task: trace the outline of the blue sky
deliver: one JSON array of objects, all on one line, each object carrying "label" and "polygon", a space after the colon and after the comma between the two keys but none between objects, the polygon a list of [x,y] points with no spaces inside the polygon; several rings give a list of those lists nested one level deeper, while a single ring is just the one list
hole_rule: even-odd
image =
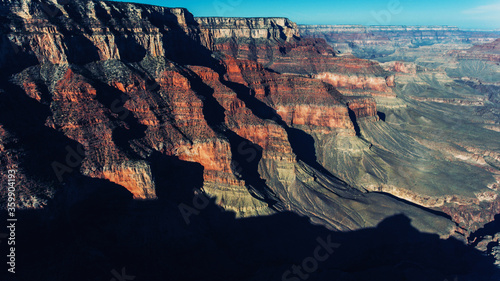
[{"label": "blue sky", "polygon": [[375,25],[454,25],[463,28],[496,29],[500,28],[500,0],[468,1],[458,0],[334,0],[242,0],[129,0],[125,2],[145,3],[169,7],[185,7],[196,16],[256,17],[267,17],[271,16],[286,17],[300,24],[352,24]]}]

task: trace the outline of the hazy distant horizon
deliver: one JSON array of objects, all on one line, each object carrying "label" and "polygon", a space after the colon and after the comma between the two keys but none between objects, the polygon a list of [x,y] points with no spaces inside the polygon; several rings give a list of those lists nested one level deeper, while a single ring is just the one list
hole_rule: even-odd
[{"label": "hazy distant horizon", "polygon": [[113,0],[116,1],[142,3],[170,7],[184,7],[196,16],[203,17],[215,16],[232,17],[286,17],[299,24],[331,24],[336,25],[340,24],[375,25],[405,25],[409,26],[422,25],[456,26],[462,29],[500,30],[500,0],[469,1],[461,0],[445,0],[441,1],[427,0],[384,0],[380,1],[360,0],[353,0],[349,1],[343,0],[319,0],[315,1],[281,0],[274,1],[262,0],[247,1],[241,0],[214,0],[210,1],[194,0],[190,1],[182,0]]}]

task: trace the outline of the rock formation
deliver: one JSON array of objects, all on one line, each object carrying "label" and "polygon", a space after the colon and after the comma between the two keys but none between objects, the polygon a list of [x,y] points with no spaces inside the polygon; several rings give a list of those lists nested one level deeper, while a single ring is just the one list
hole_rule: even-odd
[{"label": "rock formation", "polygon": [[[380,66],[386,71],[386,85],[392,87],[390,91],[356,90],[356,94],[370,93],[376,101],[378,115],[384,122],[366,123],[362,120],[358,121],[360,136],[374,145],[366,154],[360,146],[354,151],[356,139],[335,143],[335,149],[331,149],[328,156],[323,156],[321,163],[333,172],[352,185],[360,185],[367,189],[386,192],[424,206],[438,208],[451,216],[464,227],[470,230],[477,229],[483,223],[491,220],[498,209],[498,196],[490,193],[498,183],[498,170],[481,159],[483,154],[496,153],[495,145],[486,145],[494,150],[489,152],[478,148],[486,146],[483,142],[467,134],[469,127],[478,124],[483,129],[475,133],[483,139],[497,138],[490,133],[496,130],[498,122],[496,98],[499,68],[490,62],[495,49],[493,41],[500,36],[497,32],[483,32],[463,31],[454,27],[370,26],[310,26],[300,25],[301,35],[307,38],[323,38],[335,48],[341,50],[339,57],[349,57],[351,52],[359,57],[376,59],[381,62]],[[483,186],[483,191],[460,197],[455,191],[438,194],[437,190],[445,191],[447,185],[462,186],[459,190],[467,190],[463,182],[452,183],[457,176],[461,160],[480,168],[488,174],[489,180],[467,184],[467,186]],[[476,217],[470,221],[471,213],[485,213],[468,204],[469,200],[488,205],[487,209],[494,210],[483,220]],[[434,154],[426,156],[426,149],[445,151],[460,161],[452,164],[453,168]],[[339,87],[346,80],[329,74],[322,74],[313,76]],[[438,142],[452,143],[468,151],[483,151],[480,153],[463,155],[453,147],[446,145],[437,145]],[[415,172],[401,168],[393,170],[396,161],[398,167],[406,167],[408,163],[415,168],[420,167]],[[413,183],[398,181],[390,183],[400,176],[413,178]],[[447,171],[447,176],[430,175],[430,171]],[[383,85],[383,79],[371,79],[371,85]],[[382,147],[393,155],[389,156],[376,150]],[[471,54],[468,59],[452,54]],[[432,183],[420,177],[425,174],[425,178],[435,178]],[[420,159],[404,159],[412,154]],[[343,94],[350,94],[346,89],[338,88]],[[458,140],[455,136],[458,131],[463,137]],[[359,77],[354,76],[347,79],[359,81]],[[454,130],[450,131],[444,127],[451,125]],[[417,140],[414,147],[410,139]],[[447,181],[439,183],[445,176]],[[435,189],[429,193],[430,185]],[[451,201],[449,196],[457,197]],[[479,45],[471,48],[472,43]],[[494,197],[482,196],[488,194]],[[462,179],[468,181],[473,178]]]}]

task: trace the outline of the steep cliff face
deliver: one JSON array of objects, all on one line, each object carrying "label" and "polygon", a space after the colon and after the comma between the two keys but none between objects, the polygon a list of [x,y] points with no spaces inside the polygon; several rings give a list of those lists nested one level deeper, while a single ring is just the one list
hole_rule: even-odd
[{"label": "steep cliff face", "polygon": [[[109,2],[87,1],[68,2],[60,5],[57,1],[24,1],[2,1],[3,6],[10,6],[3,13],[5,19],[18,24],[12,25],[4,24],[1,45],[3,51],[0,60],[3,66],[16,62],[20,69],[30,65],[47,63],[58,64],[72,63],[79,64],[102,60],[116,59],[131,62],[140,61],[144,56],[159,57],[167,57],[173,59],[194,59],[201,55],[194,52],[201,39],[200,32],[192,15],[183,8],[168,8],[156,6]],[[87,55],[81,57],[82,52]]]},{"label": "steep cliff face", "polygon": [[[68,138],[79,143],[84,151],[77,169],[85,176],[106,179],[125,187],[137,198],[156,198],[154,176],[146,159],[154,151],[183,160],[198,162],[204,166],[204,178],[207,184],[214,181],[238,186],[242,184],[231,173],[231,154],[228,142],[213,131],[206,122],[203,111],[203,102],[192,89],[188,76],[170,62],[165,62],[164,57],[168,55],[182,60],[200,37],[192,35],[197,32],[192,16],[186,10],[118,3],[96,2],[77,2],[60,5],[56,3],[23,1],[9,7],[12,11],[5,11],[4,18],[22,22],[21,26],[3,25],[4,30],[10,30],[3,43],[6,50],[1,68],[12,73],[9,59],[32,57],[37,58],[24,66],[35,65],[14,76],[17,84],[11,86],[25,90],[29,97],[50,107],[52,112],[47,118],[46,126],[62,133]],[[66,169],[55,174],[58,181],[63,180]],[[93,63],[91,67],[78,68],[75,64]],[[144,63],[130,65],[138,60]],[[83,18],[87,21],[77,21]]]},{"label": "steep cliff face", "polygon": [[[391,89],[394,85],[385,82],[387,74],[377,63],[351,57],[338,57],[337,52],[322,39],[316,38],[301,38],[297,25],[290,23],[288,19],[276,19],[272,18],[265,21],[253,18],[242,19],[238,18],[223,19],[219,18],[197,18],[204,36],[204,41],[209,49],[239,59],[246,59],[261,63],[266,67],[281,73],[289,73],[305,75],[320,79],[332,84],[344,94],[359,94],[359,90],[371,89],[374,94],[381,93],[392,93]],[[237,27],[243,27],[242,31],[236,32]],[[370,91],[360,91],[366,95]],[[263,32],[266,28],[270,32]]]},{"label": "steep cliff face", "polygon": [[233,57],[239,59],[247,59],[256,61],[266,66],[270,66],[274,64],[276,60],[280,60],[288,53],[292,51],[299,52],[316,57],[320,54],[332,54],[335,52],[326,45],[324,41],[316,42],[312,40],[304,43],[300,38],[299,31],[296,24],[285,18],[196,18],[202,32],[202,37],[206,47],[210,49]]},{"label": "steep cliff face", "polygon": [[459,51],[457,50],[449,52],[449,55],[458,59],[480,60],[496,62],[500,62],[500,38],[492,42],[483,44],[478,44],[474,46],[467,50],[463,50]]},{"label": "steep cliff face", "polygon": [[382,64],[383,68],[387,70],[387,71],[399,73],[410,74],[417,74],[417,72],[420,72],[425,70],[425,68],[420,67],[415,64],[415,63],[399,61],[391,61],[393,62],[389,62]]}]

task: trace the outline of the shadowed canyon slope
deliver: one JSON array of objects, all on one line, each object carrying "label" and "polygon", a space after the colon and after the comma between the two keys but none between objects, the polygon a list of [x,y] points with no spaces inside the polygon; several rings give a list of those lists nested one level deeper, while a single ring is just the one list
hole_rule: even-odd
[{"label": "shadowed canyon slope", "polygon": [[[114,230],[132,231],[124,222],[128,218],[135,227],[144,219],[144,228],[172,228],[164,237],[143,238],[139,232],[130,235],[134,238],[157,242],[172,250],[185,237],[191,245],[203,245],[204,258],[220,242],[228,249],[219,253],[227,279],[234,278],[232,255],[247,232],[257,236],[251,243],[260,244],[262,234],[254,233],[260,219],[272,234],[270,240],[249,251],[249,257],[242,262],[256,281],[255,269],[263,264],[252,257],[268,251],[273,252],[265,262],[280,261],[268,272],[279,272],[284,265],[294,264],[305,251],[299,247],[290,261],[272,251],[272,245],[290,230],[293,237],[303,239],[332,231],[348,231],[357,237],[383,237],[394,229],[408,233],[428,249],[435,245],[460,248],[467,258],[478,253],[460,244],[500,212],[498,183],[500,176],[499,121],[485,122],[497,109],[492,101],[499,95],[487,94],[473,78],[455,77],[451,74],[467,70],[467,64],[457,64],[431,70],[411,62],[390,62],[385,64],[338,53],[324,38],[302,37],[296,24],[285,18],[196,18],[185,9],[102,1],[73,1],[65,4],[55,1],[1,0],[0,72],[0,159],[3,185],[7,180],[7,168],[14,166],[18,169],[17,206],[28,219],[44,218],[41,228],[66,220],[58,210],[79,221],[61,225],[61,232],[74,231],[81,243],[91,243],[94,238],[84,237],[79,231],[89,231],[93,215],[103,211],[105,216],[94,224],[110,236],[100,242],[116,237],[129,246],[123,258],[136,252],[140,246]],[[196,217],[192,225],[186,226],[177,207],[192,203],[200,196],[210,197],[206,213],[200,216],[209,220],[207,224]],[[330,272],[345,272],[345,279],[370,277],[370,270],[352,274],[352,265],[337,258],[340,269],[331,261]],[[436,268],[435,278],[451,278],[458,266],[447,272]],[[335,236],[357,251],[360,246],[339,232]],[[180,261],[173,261],[172,270],[181,275]],[[121,216],[120,210],[127,214],[136,212],[136,217]],[[190,272],[189,281],[202,278]],[[137,271],[148,272],[147,268],[136,265]],[[296,222],[304,230],[291,230]],[[7,194],[1,193],[1,202],[7,202]],[[173,221],[162,222],[160,213]],[[394,278],[404,276],[397,269]],[[212,263],[199,262],[208,269]],[[117,229],[106,228],[108,222]],[[489,267],[485,274],[493,274]]]}]

